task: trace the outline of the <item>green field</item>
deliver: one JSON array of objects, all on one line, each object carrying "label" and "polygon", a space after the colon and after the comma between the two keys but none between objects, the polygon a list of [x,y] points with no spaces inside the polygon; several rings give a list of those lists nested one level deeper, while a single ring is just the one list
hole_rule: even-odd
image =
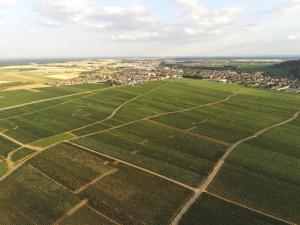
[{"label": "green field", "polygon": [[300,222],[300,218],[297,212],[300,206],[299,198],[300,188],[300,162],[299,155],[300,145],[299,138],[294,135],[300,133],[300,120],[298,119],[291,123],[266,133],[260,137],[251,141],[247,142],[236,149],[229,158],[227,163],[211,186],[209,190],[220,195],[235,201],[271,214],[291,221]]},{"label": "green field", "polygon": [[296,118],[285,125],[275,128],[271,127],[290,118],[300,109],[300,97],[286,93],[281,93],[229,84],[221,84],[203,80],[178,79],[151,83],[132,87],[127,86],[113,87],[109,84],[88,84],[63,87],[52,87],[40,88],[38,92],[23,90],[0,91],[0,225],[47,224],[126,225],[168,225],[208,177],[231,145],[268,127],[271,129],[250,140],[241,142],[229,156],[206,190],[211,194],[202,193],[180,221],[180,225],[247,224],[282,224],[281,219],[295,224],[300,223],[300,218],[297,212],[300,207],[299,200],[300,186],[300,144],[299,140],[300,128],[300,118]]},{"label": "green field", "polygon": [[193,206],[187,214],[185,215],[179,225],[212,225],[216,224],[229,225],[263,225],[275,225],[286,224],[259,214],[220,199],[214,197],[208,194],[204,193]]}]

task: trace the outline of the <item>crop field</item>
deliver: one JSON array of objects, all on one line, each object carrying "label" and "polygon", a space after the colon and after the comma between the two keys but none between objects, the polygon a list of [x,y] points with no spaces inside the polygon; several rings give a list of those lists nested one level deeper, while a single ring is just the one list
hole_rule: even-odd
[{"label": "crop field", "polygon": [[50,87],[38,88],[38,93],[27,90],[0,90],[0,224],[7,225],[55,225],[71,225],[75,224],[94,225],[171,225],[255,224],[259,225],[282,224],[300,224],[299,212],[300,172],[300,119],[297,113],[300,109],[300,98],[296,95],[269,91],[229,84],[223,84],[202,80],[179,79],[156,82],[134,86],[112,86],[108,84],[88,84],[63,87]]},{"label": "crop field", "polygon": [[300,206],[299,198],[300,188],[300,161],[299,157],[300,143],[299,136],[294,134],[300,134],[300,118],[291,123],[266,133],[258,138],[247,142],[236,149],[228,159],[228,162],[212,184],[209,190],[222,196],[244,204],[248,206],[256,208],[260,210],[294,222],[299,224],[300,220],[298,210]]},{"label": "crop field", "polygon": [[5,157],[7,157],[9,153],[13,151],[15,149],[19,147],[19,145],[15,143],[0,135],[0,156]]},{"label": "crop field", "polygon": [[[82,151],[78,149],[67,144],[63,144],[56,146],[41,154],[32,160],[31,164],[45,174],[50,177],[62,184],[66,187],[73,191],[77,190],[80,187],[107,172],[113,169],[113,165],[112,165],[106,160]],[[103,164],[106,162],[107,164]]]},{"label": "crop field", "polygon": [[81,74],[89,71],[88,67],[92,66],[100,66],[107,63],[98,61],[91,62],[87,61],[69,62],[64,62],[56,63],[48,61],[43,63],[37,64],[12,65],[0,66],[0,90],[4,90],[8,91],[13,90],[26,90],[29,92],[38,92],[39,88],[46,87],[48,83],[74,78],[80,76]]},{"label": "crop field", "polygon": [[0,187],[1,208],[0,215],[1,224],[14,224],[18,225],[41,224],[52,224],[62,216],[70,208],[78,202],[78,199],[68,191],[64,189],[35,169],[30,165],[26,165],[22,169],[17,171],[13,176],[1,182]]},{"label": "crop field", "polygon": [[91,205],[100,211],[116,220],[120,223],[128,225],[141,224],[152,224],[154,225],[167,224],[176,210],[178,205],[182,204],[191,193],[190,191],[163,180],[127,167],[123,166],[118,168],[118,171],[112,175],[104,178],[80,193],[80,197],[91,199]]},{"label": "crop field", "polygon": [[202,181],[212,168],[214,164],[221,156],[224,152],[226,146],[197,137],[191,136],[173,129],[158,126],[148,121],[143,121],[114,130],[108,133],[106,132],[79,139],[75,141],[78,144],[92,149],[97,151],[135,164],[191,185],[196,187]]},{"label": "crop field", "polygon": [[116,223],[100,213],[89,208],[85,206],[81,208],[76,212],[76,213],[68,217],[63,221],[59,224],[65,225],[84,224],[93,225],[91,224],[108,225],[115,225]]},{"label": "crop field", "polygon": [[261,224],[270,225],[281,225],[286,224],[279,221],[277,221],[266,216],[261,215],[244,208],[238,206],[234,204],[215,197],[206,193],[204,193],[198,200],[188,213],[185,215],[179,225],[188,225],[192,224],[203,225],[211,224],[234,225],[263,225]]}]

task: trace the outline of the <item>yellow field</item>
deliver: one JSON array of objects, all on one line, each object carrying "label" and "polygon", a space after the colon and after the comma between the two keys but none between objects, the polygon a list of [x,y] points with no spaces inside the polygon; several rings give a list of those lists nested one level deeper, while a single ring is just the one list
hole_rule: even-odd
[{"label": "yellow field", "polygon": [[[92,71],[101,67],[109,65],[117,62],[115,61],[108,60],[106,61],[83,61],[73,62],[59,63],[37,64],[17,65],[0,67],[0,90],[16,90],[20,89],[33,90],[37,88],[45,87],[50,83],[62,80],[70,79],[78,77],[83,72]],[[113,71],[109,71],[110,73]]]}]

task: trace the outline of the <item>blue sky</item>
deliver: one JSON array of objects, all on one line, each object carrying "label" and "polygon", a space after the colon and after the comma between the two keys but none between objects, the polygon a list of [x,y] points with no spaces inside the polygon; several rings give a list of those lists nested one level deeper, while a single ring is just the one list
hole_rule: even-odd
[{"label": "blue sky", "polygon": [[87,57],[142,56],[233,56],[300,55],[300,0],[202,0],[46,0],[0,0],[0,58],[64,57]]}]

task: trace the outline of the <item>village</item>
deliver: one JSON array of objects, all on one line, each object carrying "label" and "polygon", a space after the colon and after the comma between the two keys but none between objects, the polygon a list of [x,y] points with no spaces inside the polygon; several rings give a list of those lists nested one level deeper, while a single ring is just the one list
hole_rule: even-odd
[{"label": "village", "polygon": [[110,82],[115,85],[134,85],[169,79],[179,79],[183,78],[202,79],[208,79],[216,82],[229,83],[234,83],[246,86],[263,88],[281,91],[288,91],[300,93],[300,81],[281,77],[273,77],[265,75],[261,72],[256,72],[250,73],[227,70],[184,69],[180,68],[164,66],[158,61],[131,61],[129,62],[122,62],[99,66],[92,64],[86,68],[86,71],[81,73],[81,75],[75,78],[58,81],[50,84],[53,86],[63,86],[90,83],[99,83]]},{"label": "village", "polygon": [[202,70],[200,71],[194,71],[184,75],[185,78],[202,79],[207,79],[218,82],[227,83],[235,83],[240,84],[246,86],[265,88],[280,91],[287,90],[291,91],[300,92],[300,80],[294,80],[286,78],[274,77],[264,75],[262,72],[249,73],[226,70],[217,71],[213,70]]},{"label": "village", "polygon": [[183,70],[173,69],[166,67],[160,67],[158,62],[147,62],[149,63],[141,62],[134,62],[136,63],[119,64],[104,66],[98,66],[96,67],[90,66],[88,72],[84,72],[78,77],[71,79],[63,80],[56,82],[50,84],[53,86],[60,86],[73,85],[87,83],[97,83],[110,82],[115,85],[134,85],[169,79],[178,79],[183,78]]}]

